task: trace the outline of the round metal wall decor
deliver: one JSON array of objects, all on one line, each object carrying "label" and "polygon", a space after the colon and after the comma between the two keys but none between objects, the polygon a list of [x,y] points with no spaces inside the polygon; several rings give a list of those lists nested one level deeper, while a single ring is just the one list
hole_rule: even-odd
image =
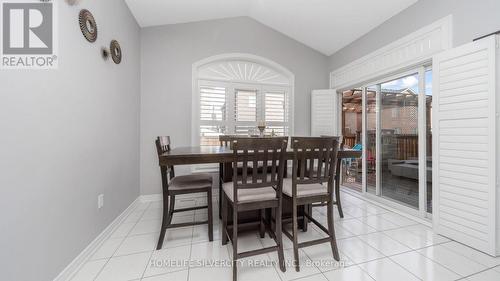
[{"label": "round metal wall decor", "polygon": [[122,53],[120,45],[117,40],[112,40],[110,44],[110,51],[112,59],[116,64],[120,64],[120,63],[122,59]]},{"label": "round metal wall decor", "polygon": [[96,22],[91,12],[85,9],[84,9],[80,11],[79,16],[79,22],[81,31],[85,38],[90,42],[95,42],[97,38],[98,31]]}]

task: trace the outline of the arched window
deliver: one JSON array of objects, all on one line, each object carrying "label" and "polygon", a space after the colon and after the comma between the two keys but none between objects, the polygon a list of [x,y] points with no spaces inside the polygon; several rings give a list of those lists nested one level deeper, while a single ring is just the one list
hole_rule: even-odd
[{"label": "arched window", "polygon": [[269,60],[257,56],[245,54],[228,54],[212,57],[193,64],[193,130],[192,139],[193,145],[218,145],[218,136],[222,134],[228,134],[247,135],[256,133],[256,128],[259,123],[265,122],[266,126],[265,134],[284,135],[293,135],[293,91],[294,77],[292,73],[283,67]]}]

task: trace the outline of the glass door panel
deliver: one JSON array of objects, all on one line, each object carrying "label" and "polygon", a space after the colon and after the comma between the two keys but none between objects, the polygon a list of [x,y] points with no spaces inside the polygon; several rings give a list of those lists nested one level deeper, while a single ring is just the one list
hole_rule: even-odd
[{"label": "glass door panel", "polygon": [[376,166],[376,158],[377,152],[376,148],[377,114],[377,101],[378,95],[376,86],[371,86],[366,88],[365,98],[366,130],[366,150],[365,154],[366,160],[366,180],[367,192],[374,194],[376,194],[377,179]]},{"label": "glass door panel", "polygon": [[378,138],[380,142],[380,175],[381,179],[380,184],[381,196],[394,200],[417,209],[419,208],[419,180],[418,135],[418,73],[381,84],[380,103],[380,129]]},{"label": "glass door panel", "polygon": [[[362,89],[353,89],[342,93],[342,132],[344,147],[348,149],[357,149],[361,150],[362,136]],[[353,158],[351,159],[343,159],[341,173],[342,185],[360,192],[362,191],[362,160]]]}]

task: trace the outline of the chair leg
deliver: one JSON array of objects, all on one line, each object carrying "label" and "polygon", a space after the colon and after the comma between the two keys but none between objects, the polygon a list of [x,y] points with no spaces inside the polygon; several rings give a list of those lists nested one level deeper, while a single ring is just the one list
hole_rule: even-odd
[{"label": "chair leg", "polygon": [[292,206],[293,209],[292,213],[292,217],[293,223],[292,221],[293,229],[292,233],[293,239],[293,247],[294,255],[295,269],[298,273],[300,271],[298,245],[298,224],[297,207],[296,197],[291,200],[293,201]]},{"label": "chair leg", "polygon": [[168,225],[170,225],[172,220],[175,208],[175,195],[171,195],[170,198],[169,214],[169,218],[167,226]]},{"label": "chair leg", "polygon": [[340,258],[338,250],[337,243],[335,235],[334,224],[333,206],[333,202],[331,199],[328,203],[327,212],[328,212],[327,216],[328,224],[328,228],[330,239],[331,246],[333,254],[335,260],[339,262]]},{"label": "chair leg", "polygon": [[210,187],[207,192],[207,197],[208,215],[208,230],[209,240],[210,242],[213,241],[213,219],[212,200],[212,188]]},{"label": "chair leg", "polygon": [[341,204],[340,195],[340,185],[339,178],[341,178],[337,175],[335,178],[335,197],[336,203],[340,217],[343,218],[345,218],[344,217]]},{"label": "chair leg", "polygon": [[276,233],[277,230],[276,229],[277,225],[276,227],[276,216],[277,210],[276,208],[272,208],[271,211],[270,223],[270,227],[273,233]]},{"label": "chair leg", "polygon": [[238,215],[237,208],[236,204],[233,204],[233,235],[232,239],[233,253],[233,281],[237,281],[237,270],[238,250],[237,252],[238,246]]},{"label": "chair leg", "polygon": [[221,196],[222,202],[222,211],[221,209],[222,215],[222,245],[226,245],[228,241],[227,230],[228,209],[227,203],[227,199],[225,195],[224,194]]},{"label": "chair leg", "polygon": [[170,220],[169,211],[169,198],[168,193],[164,191],[163,194],[163,211],[162,224],[160,233],[156,249],[159,250],[163,247],[162,246],[164,239],[166,230]]},{"label": "chair leg", "polygon": [[264,222],[265,218],[265,209],[261,209],[259,210],[260,216],[260,221],[259,228],[260,238],[265,238],[265,226]]},{"label": "chair leg", "polygon": [[279,207],[278,205],[278,208],[275,208],[276,212],[276,229],[275,234],[276,240],[278,244],[278,258],[280,270],[283,272],[287,272],[286,271],[284,256],[284,251],[282,235],[282,208],[281,203]]},{"label": "chair leg", "polygon": [[303,213],[304,211],[303,218],[303,223],[302,228],[303,232],[307,232],[308,228],[308,219],[306,215],[304,214],[310,214],[309,209],[310,205],[304,205],[303,208]]}]

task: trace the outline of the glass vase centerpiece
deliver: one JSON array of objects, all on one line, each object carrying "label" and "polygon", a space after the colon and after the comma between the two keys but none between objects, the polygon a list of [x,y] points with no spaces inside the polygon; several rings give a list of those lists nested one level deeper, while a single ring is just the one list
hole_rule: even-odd
[{"label": "glass vase centerpiece", "polygon": [[264,133],[266,126],[265,122],[263,121],[259,121],[258,124],[257,128],[258,128],[260,133],[260,137],[264,137]]}]

